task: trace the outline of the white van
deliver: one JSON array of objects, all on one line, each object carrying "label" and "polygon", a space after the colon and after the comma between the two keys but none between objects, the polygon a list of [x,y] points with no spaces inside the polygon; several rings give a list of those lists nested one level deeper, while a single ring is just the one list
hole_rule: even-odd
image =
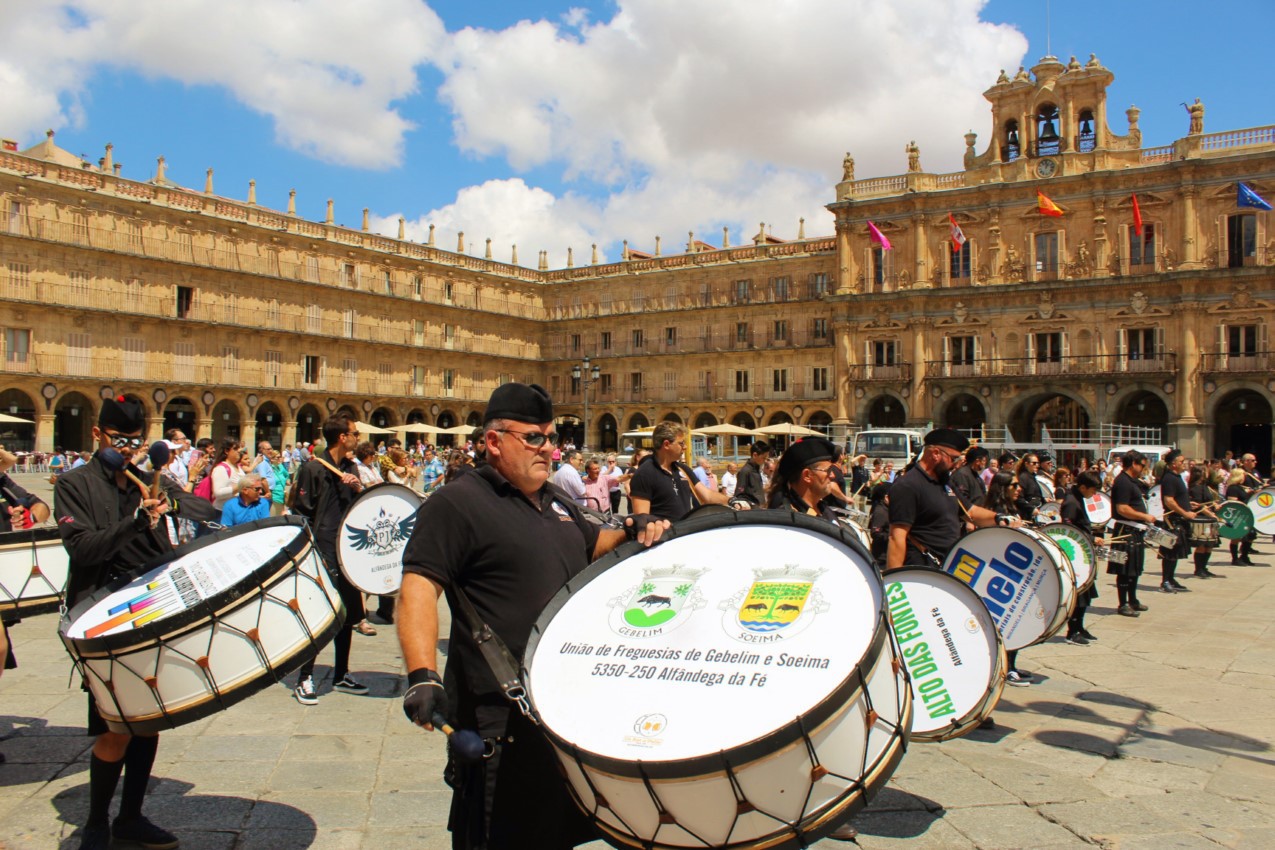
[{"label": "white van", "polygon": [[854,436],[849,454],[851,458],[863,455],[867,456],[869,465],[879,458],[883,463],[893,461],[898,472],[921,451],[923,435],[921,431],[914,429],[872,429],[858,432]]},{"label": "white van", "polygon": [[1148,458],[1148,468],[1153,468],[1169,451],[1173,450],[1174,446],[1162,445],[1121,445],[1113,447],[1108,453],[1107,458],[1108,467],[1115,467],[1120,465],[1120,460],[1124,453],[1131,450],[1139,451]]}]

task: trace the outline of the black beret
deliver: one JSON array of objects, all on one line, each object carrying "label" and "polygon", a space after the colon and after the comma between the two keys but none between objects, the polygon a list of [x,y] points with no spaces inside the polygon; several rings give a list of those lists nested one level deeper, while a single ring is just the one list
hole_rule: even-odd
[{"label": "black beret", "polygon": [[837,447],[828,440],[818,437],[808,437],[790,446],[783,454],[779,462],[778,469],[780,476],[789,481],[797,477],[802,469],[820,461],[831,461],[836,457]]},{"label": "black beret", "polygon": [[146,421],[142,405],[136,401],[126,400],[123,395],[116,398],[104,398],[98,419],[98,425],[103,428],[108,428],[121,433],[131,433],[143,430],[146,426]]},{"label": "black beret", "polygon": [[967,437],[957,430],[949,428],[941,428],[930,431],[924,438],[924,444],[928,446],[935,445],[953,449],[962,453],[966,451],[969,445],[969,441]]},{"label": "black beret", "polygon": [[544,388],[536,384],[529,385],[515,382],[500,385],[491,395],[482,421],[486,423],[496,419],[505,419],[532,424],[540,424],[552,422],[554,418],[552,399]]}]

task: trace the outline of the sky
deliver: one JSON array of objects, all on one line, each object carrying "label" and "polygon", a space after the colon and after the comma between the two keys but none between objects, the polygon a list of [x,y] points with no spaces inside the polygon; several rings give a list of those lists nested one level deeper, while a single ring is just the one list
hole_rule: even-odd
[{"label": "sky", "polygon": [[260,205],[284,210],[290,189],[296,189],[299,216],[321,221],[332,198],[338,223],[359,228],[366,207],[374,230],[395,236],[402,216],[410,239],[424,241],[432,222],[440,248],[454,249],[461,230],[469,253],[482,254],[490,237],[495,259],[509,261],[512,244],[526,266],[546,249],[551,267],[563,267],[569,245],[579,265],[597,243],[602,260],[620,258],[622,240],[649,252],[658,234],[665,254],[682,251],[690,234],[711,244],[748,242],[763,221],[774,237],[794,238],[803,217],[807,237],[832,234],[831,202],[846,150],[854,154],[858,179],[903,173],[909,139],[920,145],[924,171],[959,171],[967,130],[976,131],[980,153],[989,143],[990,107],[982,95],[1001,70],[1034,65],[1048,50],[1062,60],[1094,54],[1116,75],[1107,100],[1113,132],[1126,132],[1125,108],[1140,106],[1144,146],[1167,145],[1187,132],[1186,101],[1204,100],[1206,133],[1275,123],[1271,96],[1259,94],[1269,61],[1244,34],[1273,30],[1275,1],[1228,0],[1224,15],[1199,15],[1199,3],[1171,0],[1156,5],[1090,0],[606,0],[595,2],[482,0],[0,0],[0,135],[31,147],[52,127],[58,145],[95,163],[110,141],[125,178],[149,180],[163,154],[169,180],[200,190],[211,166],[216,194],[244,200],[252,178]]}]

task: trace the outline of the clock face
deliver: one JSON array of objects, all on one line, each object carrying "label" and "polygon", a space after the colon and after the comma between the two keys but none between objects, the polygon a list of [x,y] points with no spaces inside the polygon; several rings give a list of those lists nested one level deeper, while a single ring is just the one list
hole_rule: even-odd
[{"label": "clock face", "polygon": [[1057,164],[1055,160],[1047,158],[1038,161],[1036,168],[1038,176],[1045,178],[1053,176],[1057,170]]}]

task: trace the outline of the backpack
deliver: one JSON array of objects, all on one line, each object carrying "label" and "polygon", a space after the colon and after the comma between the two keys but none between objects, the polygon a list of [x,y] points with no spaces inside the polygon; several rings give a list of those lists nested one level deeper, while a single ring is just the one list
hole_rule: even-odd
[{"label": "backpack", "polygon": [[[201,498],[211,503],[215,503],[212,486],[212,471],[210,470],[208,474],[196,484],[192,492],[194,496]],[[229,465],[223,461],[218,466],[224,466],[229,470]]]}]

